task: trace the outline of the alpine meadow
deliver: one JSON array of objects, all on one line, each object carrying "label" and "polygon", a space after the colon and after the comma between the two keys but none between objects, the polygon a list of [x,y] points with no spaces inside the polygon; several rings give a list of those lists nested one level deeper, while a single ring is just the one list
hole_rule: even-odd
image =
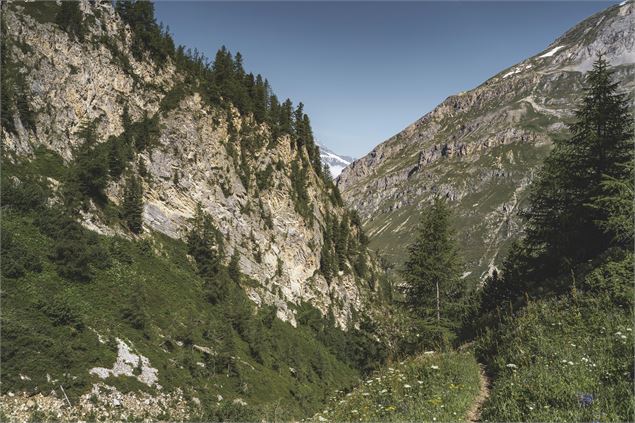
[{"label": "alpine meadow", "polygon": [[[261,422],[635,422],[635,254],[635,25],[633,1],[596,3],[362,2],[153,2],[146,0],[4,1],[0,5],[1,134],[0,199],[0,422],[120,421]],[[413,109],[410,94],[419,82],[429,88],[472,86],[477,64],[450,49],[468,42],[470,10],[513,19],[544,20],[544,31],[562,31],[555,13],[588,15],[545,47],[541,31],[518,28],[523,44],[493,51],[483,40],[476,53],[517,61],[518,51],[541,51],[504,70],[489,62],[492,76],[473,89],[452,95],[430,110]],[[392,130],[393,136],[368,140],[366,154],[354,160],[354,125]],[[461,26],[440,42],[447,55],[420,37],[436,25]],[[482,25],[472,35],[476,41],[506,36],[502,26]],[[406,111],[421,117],[400,131],[394,122],[408,122]],[[434,64],[420,72],[420,56]],[[420,51],[408,51],[410,40],[418,43]],[[421,16],[421,27],[407,27]],[[386,118],[373,120],[375,110]]]}]

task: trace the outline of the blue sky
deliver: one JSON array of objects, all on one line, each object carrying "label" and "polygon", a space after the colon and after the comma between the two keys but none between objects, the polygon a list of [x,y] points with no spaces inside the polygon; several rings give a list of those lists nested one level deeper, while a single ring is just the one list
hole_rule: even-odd
[{"label": "blue sky", "polygon": [[279,98],[290,98],[295,103],[303,101],[318,140],[338,153],[360,157],[432,109],[448,96],[475,87],[494,74],[546,48],[552,41],[581,20],[617,2],[578,1],[518,2],[230,2],[160,1],[155,3],[157,20],[169,26],[176,43],[197,49],[210,58],[221,45],[242,53],[246,70],[261,74],[268,79]]}]

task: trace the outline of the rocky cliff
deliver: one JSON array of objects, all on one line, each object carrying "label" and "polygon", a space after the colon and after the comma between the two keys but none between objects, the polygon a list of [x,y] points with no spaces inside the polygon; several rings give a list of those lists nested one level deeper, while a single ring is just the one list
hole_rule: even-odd
[{"label": "rocky cliff", "polygon": [[465,275],[482,276],[493,269],[521,228],[518,212],[522,207],[528,185],[555,138],[566,135],[566,123],[570,120],[575,103],[581,94],[583,78],[598,53],[603,53],[616,70],[615,77],[624,89],[632,91],[635,71],[635,29],[633,23],[633,2],[623,2],[585,20],[556,40],[543,52],[497,74],[473,90],[449,97],[432,111],[346,168],[339,178],[338,184],[347,203],[358,210],[371,239],[371,247],[377,249],[393,262],[400,262],[417,220],[418,211],[425,206],[433,196],[441,195],[447,197],[455,211],[459,240],[466,260]]},{"label": "rocky cliff", "polygon": [[[289,134],[274,135],[268,125],[232,106],[215,106],[204,100],[198,90],[181,90],[187,79],[170,57],[159,64],[148,56],[131,54],[135,35],[109,2],[85,2],[80,3],[84,33],[81,41],[55,23],[55,3],[34,5],[26,3],[3,4],[3,17],[10,48],[4,54],[16,65],[24,83],[24,97],[34,117],[28,126],[19,114],[8,117],[15,130],[1,129],[6,160],[14,161],[33,156],[40,149],[54,152],[70,163],[81,143],[80,129],[88,122],[94,123],[99,144],[124,132],[124,114],[128,113],[133,123],[151,117],[155,119],[157,132],[153,146],[140,152],[130,165],[132,172],[143,175],[143,237],[159,232],[173,238],[182,238],[199,203],[224,236],[228,257],[239,251],[239,269],[258,283],[244,287],[253,303],[275,305],[278,317],[295,324],[295,306],[307,301],[325,313],[332,310],[340,327],[349,326],[353,314],[362,309],[370,294],[366,282],[353,271],[352,258],[327,281],[319,270],[326,216],[341,222],[348,213],[334,197],[335,186],[329,185],[310,162],[309,146],[298,147]],[[103,234],[129,236],[121,226],[107,224],[98,206],[94,204],[83,214],[85,226]],[[300,213],[295,205],[292,163],[306,172],[304,183],[308,198],[308,213]],[[108,202],[120,206],[123,196],[124,176],[109,181],[105,191]],[[350,224],[351,239],[356,237],[360,229]],[[363,248],[356,253],[368,260]],[[50,180],[53,187],[60,181]]]}]

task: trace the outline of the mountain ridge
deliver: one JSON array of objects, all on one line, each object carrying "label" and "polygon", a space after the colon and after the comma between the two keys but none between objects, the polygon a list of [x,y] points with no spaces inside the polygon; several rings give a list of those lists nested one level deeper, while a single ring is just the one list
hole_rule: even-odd
[{"label": "mountain ridge", "polygon": [[633,7],[632,2],[614,6],[588,18],[559,37],[542,52],[499,72],[472,90],[448,97],[434,109],[348,166],[337,180],[345,201],[359,212],[371,240],[371,246],[392,261],[398,263],[410,238],[405,225],[433,196],[442,195],[450,199],[456,211],[458,235],[466,255],[466,270],[474,277],[491,272],[520,230],[522,224],[516,213],[523,207],[525,191],[542,159],[550,149],[553,138],[564,135],[565,126],[561,121],[570,119],[567,106],[577,98],[574,94],[581,85],[581,79],[598,51],[602,51],[609,60],[616,65],[618,78],[632,83],[634,55],[633,28],[629,21]]}]

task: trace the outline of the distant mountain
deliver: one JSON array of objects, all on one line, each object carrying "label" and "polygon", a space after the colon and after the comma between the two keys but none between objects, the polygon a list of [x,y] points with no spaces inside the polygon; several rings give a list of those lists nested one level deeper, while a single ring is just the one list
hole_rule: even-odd
[{"label": "distant mountain", "polygon": [[344,168],[354,161],[355,159],[351,157],[339,155],[335,153],[322,144],[318,144],[320,151],[320,155],[322,162],[328,166],[332,176],[334,178],[338,177]]},{"label": "distant mountain", "polygon": [[398,263],[403,260],[405,248],[412,239],[413,227],[421,210],[438,194],[448,198],[455,213],[456,226],[466,265],[465,274],[475,278],[493,269],[522,229],[518,211],[522,209],[529,185],[536,171],[550,150],[555,137],[567,136],[566,122],[571,121],[573,110],[582,94],[582,80],[600,51],[615,68],[615,78],[625,90],[633,92],[635,77],[635,28],[633,24],[633,2],[622,2],[586,19],[556,40],[542,52],[498,73],[475,89],[449,97],[433,110],[347,167],[338,179],[338,186],[349,205],[357,209],[371,240],[370,246],[385,255],[388,260]]}]

